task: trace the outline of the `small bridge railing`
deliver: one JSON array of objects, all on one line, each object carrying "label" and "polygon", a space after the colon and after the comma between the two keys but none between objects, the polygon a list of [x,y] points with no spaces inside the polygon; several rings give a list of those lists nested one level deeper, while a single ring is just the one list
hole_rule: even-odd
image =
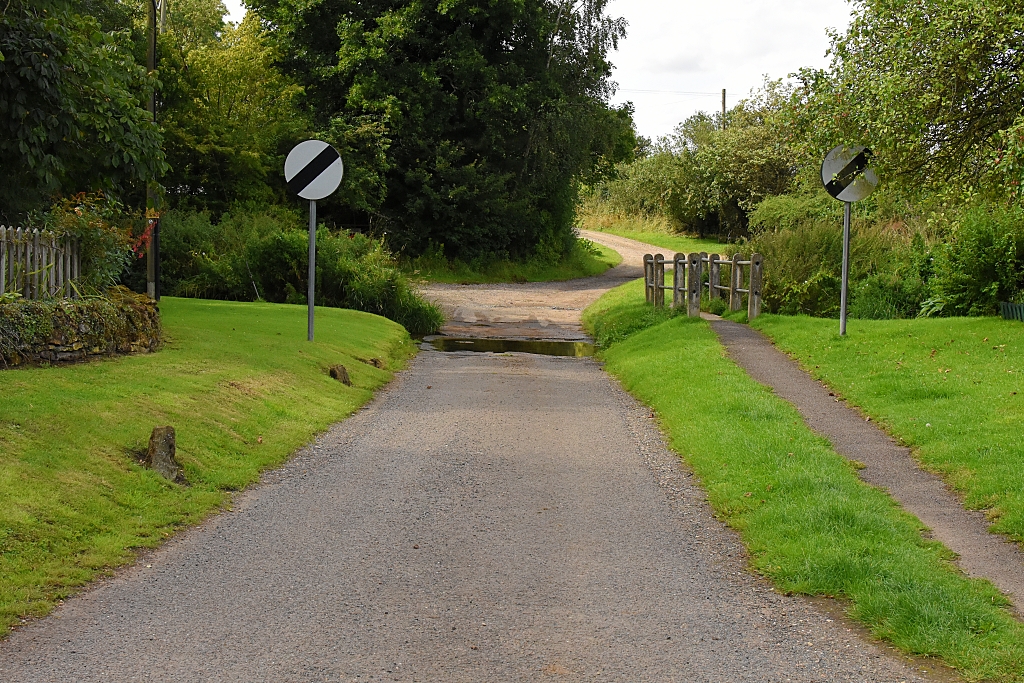
[{"label": "small bridge railing", "polygon": [[[702,294],[706,288],[710,300],[721,298],[726,299],[729,311],[741,311],[743,295],[746,295],[748,320],[756,318],[761,311],[763,268],[763,257],[759,254],[752,254],[748,260],[738,253],[729,258],[723,255],[702,253],[676,253],[670,260],[660,254],[644,256],[645,299],[656,307],[664,307],[666,290],[672,291],[672,308],[681,308],[685,302],[688,316],[699,317]],[[671,265],[673,273],[672,285],[665,285],[665,264]],[[724,271],[728,271],[728,285],[722,285]],[[705,265],[708,269],[705,279]]]}]

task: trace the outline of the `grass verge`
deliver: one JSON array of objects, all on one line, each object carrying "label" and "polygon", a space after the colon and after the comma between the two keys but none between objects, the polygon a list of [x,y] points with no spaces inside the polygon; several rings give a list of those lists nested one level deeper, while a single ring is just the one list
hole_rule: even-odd
[{"label": "grass verge", "polygon": [[639,217],[621,217],[586,215],[581,217],[582,228],[608,233],[660,247],[671,253],[688,253],[697,252],[720,253],[734,253],[737,248],[728,244],[721,243],[714,239],[697,238],[672,232],[663,220]]},{"label": "grass verge", "polygon": [[986,510],[995,530],[1020,542],[1024,539],[1024,324],[995,318],[950,318],[902,320],[850,320],[847,337],[839,337],[837,320],[768,315],[758,318],[752,325],[774,339],[778,347],[795,356],[803,367],[912,448],[921,464],[940,475],[961,494],[967,508]]},{"label": "grass verge", "polygon": [[520,283],[533,282],[562,281],[599,275],[622,261],[621,256],[613,250],[602,245],[590,243],[573,251],[568,257],[556,263],[534,260],[521,262],[506,260],[482,260],[469,263],[457,260],[449,260],[439,253],[429,253],[403,263],[403,268],[410,278],[433,282],[455,284],[471,284],[516,282]]},{"label": "grass verge", "polygon": [[[230,493],[255,481],[264,469],[279,464],[318,432],[351,413],[370,398],[415,351],[403,327],[367,313],[327,308],[317,309],[317,342],[306,342],[306,306],[164,298],[161,305],[166,345],[161,352],[72,366],[0,371],[0,624],[4,632],[21,617],[44,615],[60,600],[101,573],[133,560],[135,549],[153,547],[182,526],[193,524],[229,499]],[[186,486],[170,483],[137,463],[154,425],[175,426],[178,455],[190,484]],[[327,368],[337,362],[346,365],[354,386],[348,387],[328,377]],[[382,369],[366,362],[377,358]]]},{"label": "grass verge", "polygon": [[939,543],[923,539],[920,521],[901,510],[887,494],[860,481],[853,466],[805,426],[797,410],[754,381],[724,355],[721,345],[705,321],[683,317],[647,318],[648,327],[642,320],[643,290],[637,281],[611,291],[584,313],[584,324],[606,348],[602,353],[608,371],[619,379],[625,388],[656,411],[670,446],[683,457],[703,483],[716,514],[739,533],[749,552],[752,569],[769,578],[784,592],[834,597],[848,601],[848,612],[876,635],[913,654],[940,657],[970,680],[1024,681],[1024,626],[1009,615],[1004,597],[987,581],[966,578],[949,561],[951,554]]}]

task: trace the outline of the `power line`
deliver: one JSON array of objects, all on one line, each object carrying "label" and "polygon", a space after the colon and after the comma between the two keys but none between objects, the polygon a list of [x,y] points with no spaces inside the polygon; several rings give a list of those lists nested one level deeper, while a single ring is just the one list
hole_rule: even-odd
[{"label": "power line", "polygon": [[721,92],[676,91],[641,89],[634,89],[618,88],[618,92],[638,93],[659,94],[687,95],[698,96],[720,96]]}]

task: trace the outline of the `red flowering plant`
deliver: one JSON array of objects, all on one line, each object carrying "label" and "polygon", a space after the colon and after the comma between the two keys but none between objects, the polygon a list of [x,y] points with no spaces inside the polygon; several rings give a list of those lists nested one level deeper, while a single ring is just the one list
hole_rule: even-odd
[{"label": "red flowering plant", "polygon": [[30,217],[30,222],[53,232],[60,236],[78,240],[81,257],[81,277],[77,286],[84,292],[98,293],[117,285],[122,274],[130,262],[133,253],[144,252],[149,240],[148,232],[142,230],[139,238],[133,237],[133,228],[140,222],[139,217],[126,210],[119,201],[100,192],[92,193],[79,193],[56,201],[47,212]]}]

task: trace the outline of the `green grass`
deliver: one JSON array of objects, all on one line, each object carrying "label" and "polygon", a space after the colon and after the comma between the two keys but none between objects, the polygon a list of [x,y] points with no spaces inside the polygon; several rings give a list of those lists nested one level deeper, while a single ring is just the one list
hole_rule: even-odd
[{"label": "green grass", "polygon": [[429,254],[404,262],[403,269],[411,278],[431,282],[458,284],[477,284],[486,283],[562,281],[598,275],[621,262],[622,258],[617,252],[602,245],[593,244],[592,251],[578,249],[562,261],[553,264],[537,260],[524,261],[494,260],[467,263],[463,261],[447,259],[437,254]]},{"label": "green grass", "polygon": [[923,466],[942,475],[961,495],[967,508],[985,510],[994,523],[993,530],[1024,542],[1024,324],[997,318],[961,318],[898,320],[850,320],[846,338],[839,337],[837,320],[765,315],[752,324],[773,338],[779,347],[793,355],[808,370],[911,447]]},{"label": "green grass", "polygon": [[[306,342],[306,307],[164,298],[161,304],[166,344],[160,352],[78,365],[0,371],[0,623],[4,631],[20,617],[45,615],[55,603],[96,576],[133,559],[135,549],[155,546],[180,527],[195,523],[230,499],[230,492],[256,481],[262,470],[280,464],[318,432],[355,411],[415,351],[402,327],[383,318],[350,310],[317,309],[316,342]],[[146,448],[152,427],[168,423],[176,428],[178,456],[190,485],[172,484],[139,465],[135,455]],[[344,363],[354,384],[349,388],[327,376],[328,366]],[[383,370],[361,361],[381,359]]]},{"label": "green grass", "polygon": [[826,441],[809,431],[794,408],[757,383],[726,357],[722,347],[705,321],[683,317],[645,317],[641,283],[631,283],[610,292],[584,313],[585,326],[608,347],[600,353],[609,372],[619,378],[625,388],[655,410],[670,445],[695,470],[717,515],[740,534],[750,553],[751,568],[773,581],[782,592],[835,597],[847,602],[849,615],[865,624],[874,634],[910,653],[940,657],[970,680],[1024,681],[1024,626],[1010,615],[1005,600],[989,582],[966,578],[949,561],[952,554],[939,543],[924,539],[920,522],[900,509],[887,494],[860,481],[852,464],[834,452]]},{"label": "green grass", "polygon": [[714,239],[703,239],[671,232],[663,221],[639,217],[632,218],[583,216],[582,224],[585,229],[603,232],[631,239],[660,247],[666,250],[666,256],[675,253],[705,252],[710,253],[734,253],[738,250],[737,246],[721,243]]}]

